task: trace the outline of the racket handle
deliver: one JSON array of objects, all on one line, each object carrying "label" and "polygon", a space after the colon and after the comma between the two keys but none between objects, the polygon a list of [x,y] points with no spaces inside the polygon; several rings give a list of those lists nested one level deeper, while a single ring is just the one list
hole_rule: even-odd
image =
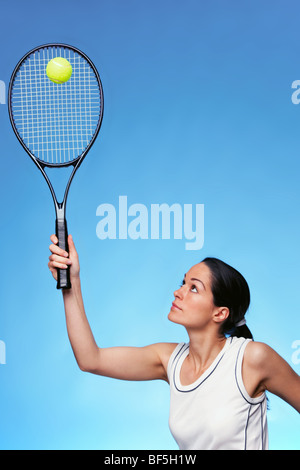
[{"label": "racket handle", "polygon": [[[56,219],[56,235],[58,239],[58,246],[69,253],[68,240],[67,242],[68,237],[67,224],[66,219]],[[70,274],[70,268],[68,265],[67,269],[57,269],[57,289],[71,289]]]}]

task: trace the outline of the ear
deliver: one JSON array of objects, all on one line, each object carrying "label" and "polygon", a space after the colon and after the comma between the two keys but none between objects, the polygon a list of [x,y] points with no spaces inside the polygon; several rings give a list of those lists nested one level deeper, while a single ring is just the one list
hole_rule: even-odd
[{"label": "ear", "polygon": [[214,321],[218,323],[224,322],[228,317],[230,313],[229,308],[227,307],[219,307],[215,309],[213,316]]}]

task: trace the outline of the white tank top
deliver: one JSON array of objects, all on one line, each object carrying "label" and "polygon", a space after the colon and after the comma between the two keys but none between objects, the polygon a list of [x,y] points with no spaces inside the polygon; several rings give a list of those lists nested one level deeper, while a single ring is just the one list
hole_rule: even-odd
[{"label": "white tank top", "polygon": [[169,360],[167,373],[170,385],[170,409],[169,424],[171,432],[181,450],[268,450],[267,403],[265,393],[254,399],[248,395],[242,380],[242,363],[245,347],[251,340],[243,338],[229,337],[226,341],[225,345],[209,368],[193,383],[188,385],[182,385],[180,379],[180,371],[184,360],[189,353],[189,344],[181,343],[177,345]]}]

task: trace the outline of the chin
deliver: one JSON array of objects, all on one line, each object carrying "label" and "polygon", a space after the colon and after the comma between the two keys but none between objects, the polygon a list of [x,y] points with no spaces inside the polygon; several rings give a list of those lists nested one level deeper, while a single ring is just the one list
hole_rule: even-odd
[{"label": "chin", "polygon": [[171,310],[170,311],[168,315],[168,319],[172,322],[174,323],[183,325],[182,321],[180,321],[180,316]]}]

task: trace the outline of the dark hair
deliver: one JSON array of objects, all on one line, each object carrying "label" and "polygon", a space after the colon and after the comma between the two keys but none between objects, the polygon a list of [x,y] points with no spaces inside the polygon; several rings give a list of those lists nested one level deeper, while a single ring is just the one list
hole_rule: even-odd
[{"label": "dark hair", "polygon": [[244,325],[237,327],[236,324],[237,323],[244,319],[245,314],[248,309],[250,302],[250,292],[249,287],[244,277],[235,269],[219,259],[210,257],[205,259],[202,261],[210,270],[212,279],[211,284],[211,288],[215,306],[220,307],[227,307],[230,313],[228,317],[223,323],[221,327],[221,333],[232,336],[254,339],[248,327]]}]

